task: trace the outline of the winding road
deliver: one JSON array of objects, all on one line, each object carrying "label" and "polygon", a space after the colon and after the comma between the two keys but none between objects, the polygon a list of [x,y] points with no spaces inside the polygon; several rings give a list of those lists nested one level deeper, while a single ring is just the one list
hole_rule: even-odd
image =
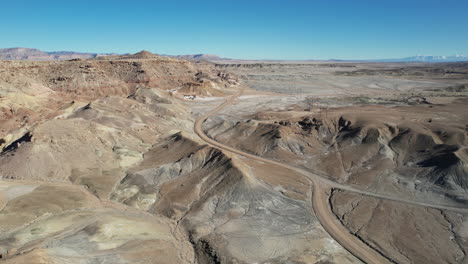
[{"label": "winding road", "polygon": [[231,96],[223,103],[201,116],[195,121],[194,130],[197,135],[210,146],[252,159],[273,165],[282,167],[296,172],[312,180],[314,184],[313,197],[312,204],[317,217],[323,227],[334,239],[355,256],[366,263],[389,263],[389,260],[368,246],[347,230],[338,220],[331,210],[329,203],[329,196],[326,192],[332,189],[339,189],[380,199],[382,199],[414,205],[438,209],[449,210],[464,213],[468,213],[468,208],[447,206],[414,201],[388,195],[371,192],[333,181],[323,174],[303,169],[295,166],[245,152],[226,145],[215,140],[206,135],[202,128],[203,123],[210,117],[221,111],[222,109],[231,104],[245,91],[246,87],[242,86],[238,93]]}]

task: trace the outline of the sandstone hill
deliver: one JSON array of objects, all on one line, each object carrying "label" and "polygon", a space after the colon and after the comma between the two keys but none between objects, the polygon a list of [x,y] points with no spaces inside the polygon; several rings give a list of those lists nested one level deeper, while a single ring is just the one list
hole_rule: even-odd
[{"label": "sandstone hill", "polygon": [[155,55],[148,52],[140,52],[134,55],[116,56],[110,56],[105,59],[60,61],[54,62],[34,62],[0,61],[0,84],[3,88],[0,92],[1,107],[0,124],[0,136],[3,137],[13,130],[30,126],[38,120],[47,119],[70,106],[76,105],[80,101],[87,101],[106,96],[112,96],[127,97],[134,93],[138,87],[151,87],[167,91],[172,90],[185,94],[208,95],[222,95],[230,92],[228,87],[237,82],[236,77],[214,68],[210,63],[195,63]]}]

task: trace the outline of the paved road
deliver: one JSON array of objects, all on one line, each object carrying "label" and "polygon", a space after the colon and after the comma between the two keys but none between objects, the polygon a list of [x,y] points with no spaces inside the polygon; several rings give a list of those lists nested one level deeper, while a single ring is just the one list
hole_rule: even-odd
[{"label": "paved road", "polygon": [[244,91],[246,87],[242,87],[238,93],[228,98],[225,102],[201,116],[197,119],[194,126],[194,130],[200,138],[210,145],[217,148],[239,155],[269,164],[279,166],[296,172],[310,179],[314,182],[314,187],[313,206],[317,217],[326,231],[344,247],[361,260],[368,263],[389,263],[389,261],[378,253],[369,247],[352,234],[340,223],[332,212],[328,202],[329,195],[325,192],[333,188],[356,193],[372,197],[419,206],[448,210],[464,213],[468,213],[468,208],[464,207],[453,207],[427,203],[414,201],[392,196],[367,191],[343,184],[330,180],[327,176],[320,173],[308,171],[301,168],[249,153],[239,150],[216,141],[206,135],[202,128],[203,123],[210,117],[216,114],[224,108],[234,102]]}]

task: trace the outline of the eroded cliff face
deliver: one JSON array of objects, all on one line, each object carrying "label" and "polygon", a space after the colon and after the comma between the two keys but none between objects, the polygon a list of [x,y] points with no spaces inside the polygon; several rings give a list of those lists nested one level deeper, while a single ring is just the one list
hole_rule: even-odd
[{"label": "eroded cliff face", "polygon": [[0,137],[4,137],[16,129],[27,128],[40,121],[50,119],[65,109],[79,102],[87,102],[107,96],[129,97],[140,87],[148,87],[170,91],[174,93],[213,96],[222,96],[231,92],[230,87],[238,83],[237,78],[233,75],[217,69],[210,63],[195,63],[158,56],[150,57],[132,55],[124,58],[114,57],[98,60],[80,60],[47,62],[5,61],[0,61],[0,84],[2,88],[0,92]]}]

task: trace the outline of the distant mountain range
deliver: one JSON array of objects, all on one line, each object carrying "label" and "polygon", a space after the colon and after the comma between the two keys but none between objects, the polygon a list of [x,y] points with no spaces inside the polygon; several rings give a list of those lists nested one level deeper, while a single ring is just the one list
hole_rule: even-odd
[{"label": "distant mountain range", "polygon": [[99,56],[114,55],[116,54],[112,54],[86,53],[67,51],[45,52],[37,49],[25,48],[9,48],[5,49],[0,49],[0,59],[7,60],[64,60],[80,58],[83,59],[95,58]]},{"label": "distant mountain range", "polygon": [[[0,59],[7,60],[66,60],[79,58],[84,59],[88,59],[103,56],[128,55],[130,54],[103,53],[85,53],[69,51],[47,52],[36,49],[30,48],[7,48],[5,49],[0,49]],[[198,60],[211,61],[222,60],[219,56],[207,54],[196,54],[194,55],[162,55],[164,56],[173,57],[173,58],[189,60]],[[150,52],[148,52],[145,51],[135,54],[143,56]]]},{"label": "distant mountain range", "polygon": [[[27,48],[7,48],[5,49],[0,49],[0,59],[7,60],[66,60],[79,58],[84,59],[88,59],[103,56],[127,55],[129,54],[102,53],[85,53],[69,51],[46,52],[37,49]],[[426,62],[430,63],[443,62],[449,62],[468,61],[468,56],[461,55],[447,56],[421,56],[419,55],[410,57],[393,59],[387,59],[369,60],[367,61],[386,62]],[[205,61],[209,61],[230,60],[227,58],[222,58],[216,55],[206,54],[197,54],[193,55],[162,55],[179,59]],[[344,60],[329,60],[332,61],[346,61]]]},{"label": "distant mountain range", "polygon": [[171,57],[188,60],[198,60],[213,61],[222,60],[225,58],[222,58],[216,55],[206,54],[196,54],[194,55],[180,55],[174,56],[168,55]]},{"label": "distant mountain range", "polygon": [[386,59],[376,60],[374,61],[387,62],[429,62],[433,63],[440,62],[453,62],[464,61],[468,61],[468,56],[461,55],[447,56],[427,56],[417,55],[419,56],[415,56],[397,59]]}]

